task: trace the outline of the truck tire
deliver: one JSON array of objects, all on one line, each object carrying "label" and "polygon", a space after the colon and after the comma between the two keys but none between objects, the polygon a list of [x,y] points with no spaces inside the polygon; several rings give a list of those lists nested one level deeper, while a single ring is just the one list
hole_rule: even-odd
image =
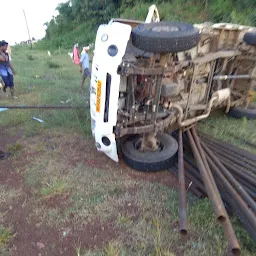
[{"label": "truck tire", "polygon": [[243,40],[246,44],[256,46],[256,33],[254,32],[249,32],[245,33],[245,34],[243,38]]},{"label": "truck tire", "polygon": [[245,117],[252,120],[256,119],[256,104],[251,102],[248,108],[236,107],[231,108],[228,114],[230,116],[236,118],[241,118]]},{"label": "truck tire", "polygon": [[138,136],[130,137],[121,144],[121,147],[124,161],[128,164],[127,165],[136,170],[146,172],[152,172],[156,171],[165,170],[171,167],[175,164],[176,160],[176,156],[178,148],[178,143],[174,138],[167,134],[162,134],[157,136],[160,143],[160,147],[159,151],[153,152],[143,152],[139,151],[136,147],[136,143],[139,138]]},{"label": "truck tire", "polygon": [[138,48],[147,52],[162,53],[175,52],[179,52],[191,49],[197,45],[200,39],[199,30],[191,24],[180,22],[159,22],[155,23],[147,23],[141,24],[136,27],[132,31],[132,42],[134,46]]}]

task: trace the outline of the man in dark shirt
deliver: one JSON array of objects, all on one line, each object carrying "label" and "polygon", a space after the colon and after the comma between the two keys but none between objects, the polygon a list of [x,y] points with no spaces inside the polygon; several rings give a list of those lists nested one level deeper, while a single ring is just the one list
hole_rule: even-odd
[{"label": "man in dark shirt", "polygon": [[6,95],[6,90],[9,86],[10,87],[11,95],[13,99],[17,99],[16,98],[14,95],[14,83],[13,74],[15,74],[15,72],[11,63],[9,57],[8,53],[6,52],[8,45],[9,44],[5,41],[1,41],[0,44],[0,76],[1,76],[4,83],[4,86],[3,91]]}]

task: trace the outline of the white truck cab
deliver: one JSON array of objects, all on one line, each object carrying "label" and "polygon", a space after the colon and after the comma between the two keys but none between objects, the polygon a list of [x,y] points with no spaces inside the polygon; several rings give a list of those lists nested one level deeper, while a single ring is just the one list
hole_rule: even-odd
[{"label": "white truck cab", "polygon": [[[114,161],[118,162],[118,158],[116,140],[113,131],[117,121],[117,116],[118,104],[122,104],[119,100],[120,85],[121,87],[120,76],[117,72],[118,67],[122,61],[124,55],[131,35],[132,28],[143,22],[120,19],[112,19],[108,24],[100,25],[97,32],[96,38],[94,55],[92,63],[90,94],[91,127],[93,136],[94,136],[97,149],[103,152]],[[148,23],[152,21],[159,22],[160,20],[158,11],[155,5],[151,5],[145,22]]]}]

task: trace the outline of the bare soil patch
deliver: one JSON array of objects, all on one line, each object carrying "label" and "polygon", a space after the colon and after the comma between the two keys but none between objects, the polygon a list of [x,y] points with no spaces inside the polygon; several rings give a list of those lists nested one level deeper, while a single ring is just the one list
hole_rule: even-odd
[{"label": "bare soil patch", "polygon": [[[119,164],[113,162],[104,155],[99,154],[96,150],[92,140],[86,140],[78,136],[69,137],[65,140],[61,139],[60,145],[56,145],[56,137],[52,136],[38,136],[30,138],[22,138],[22,134],[15,136],[11,136],[6,133],[1,133],[0,140],[2,149],[6,150],[9,145],[13,145],[19,141],[23,147],[19,154],[6,160],[1,160],[0,180],[0,184],[7,185],[11,188],[20,189],[21,195],[18,200],[7,203],[2,210],[9,212],[5,216],[5,223],[12,227],[14,236],[8,245],[11,250],[11,255],[18,256],[53,255],[75,255],[76,249],[81,247],[85,250],[105,247],[112,240],[128,234],[117,225],[116,220],[118,213],[131,216],[132,221],[136,221],[140,215],[140,208],[133,202],[126,202],[113,214],[113,218],[103,222],[97,217],[79,230],[74,227],[71,221],[66,224],[65,230],[59,230],[54,227],[45,226],[36,218],[29,218],[30,213],[33,209],[35,200],[34,196],[29,187],[24,182],[23,173],[40,155],[40,151],[33,152],[27,149],[26,142],[28,146],[39,144],[44,138],[44,150],[49,152],[53,151],[58,147],[61,155],[68,160],[71,166],[76,166],[79,164],[109,172],[116,172],[121,175],[127,175],[134,180],[146,180],[155,183],[160,183],[169,186],[176,187],[177,183],[176,179],[169,172],[153,173],[139,173],[131,169],[125,165],[122,160]],[[70,193],[63,193],[65,194],[51,196],[42,200],[40,198],[42,204],[48,208],[53,208],[66,209],[69,205]]]}]

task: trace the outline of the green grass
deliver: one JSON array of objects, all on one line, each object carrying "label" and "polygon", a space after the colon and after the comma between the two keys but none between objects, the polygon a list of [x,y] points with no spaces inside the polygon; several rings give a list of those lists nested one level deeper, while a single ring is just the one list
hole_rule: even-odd
[{"label": "green grass", "polygon": [[[81,74],[79,72],[79,67],[73,64],[68,54],[64,55],[54,55],[50,58],[47,53],[20,47],[17,48],[13,47],[13,65],[17,72],[15,79],[15,93],[19,100],[13,101],[9,98],[1,100],[1,105],[18,105],[23,106],[32,105],[62,105],[61,101],[70,101],[67,105],[86,105],[84,96],[88,96],[89,81],[87,79],[87,89],[85,93],[80,93]],[[33,136],[48,128],[58,128],[78,131],[82,130],[86,133],[90,134],[89,115],[88,107],[83,109],[65,110],[61,111],[51,110],[11,110],[1,113],[0,124],[1,128],[20,125],[21,124],[27,136]],[[44,120],[44,124],[40,124],[30,118],[34,116]]]},{"label": "green grass", "polygon": [[206,133],[221,140],[229,142],[239,147],[243,148],[252,152],[256,153],[256,149],[246,144],[246,141],[256,144],[256,135],[255,130],[256,120],[247,120],[246,118],[240,119],[235,119],[228,116],[224,114],[224,111],[219,111],[212,114],[206,121],[199,123],[198,127],[201,131]]},{"label": "green grass", "polygon": [[6,228],[2,225],[0,225],[0,247],[2,247],[6,246],[13,237],[13,235],[10,228]]},{"label": "green grass", "polygon": [[50,183],[46,183],[40,190],[40,193],[41,195],[44,199],[58,195],[60,195],[64,193],[66,185],[65,181],[59,180],[55,181],[50,181]]}]

